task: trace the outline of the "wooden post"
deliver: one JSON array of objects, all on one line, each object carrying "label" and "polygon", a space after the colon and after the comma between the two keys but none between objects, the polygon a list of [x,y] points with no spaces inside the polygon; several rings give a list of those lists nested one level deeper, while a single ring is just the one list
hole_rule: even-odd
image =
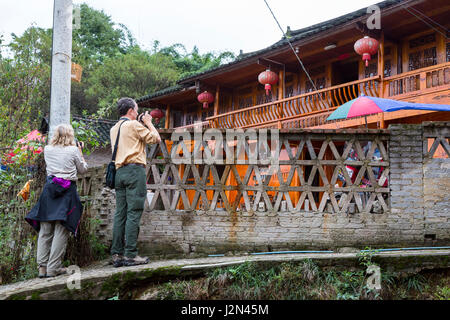
[{"label": "wooden post", "polygon": [[[281,70],[279,72],[279,81],[278,100],[282,100],[284,97],[284,85],[285,83],[284,72],[285,71]],[[279,104],[278,107],[280,111],[281,117],[283,116],[283,112],[284,106],[283,104]],[[281,129],[282,127],[281,120],[279,120],[278,123],[278,128]]]},{"label": "wooden post", "polygon": [[[381,78],[382,81],[384,77],[385,62],[384,64],[384,32],[381,32],[381,35],[379,43],[378,62],[378,74]],[[380,96],[382,97],[381,93],[380,91]]]},{"label": "wooden post", "polygon": [[279,85],[278,96],[278,100],[279,100],[283,99],[284,95],[284,74],[283,70],[280,70],[279,73]]},{"label": "wooden post", "polygon": [[436,34],[436,42],[437,60],[437,64],[441,64],[446,62],[446,39],[443,34],[437,33]]},{"label": "wooden post", "polygon": [[332,85],[332,65],[331,63],[327,63],[325,67],[326,71],[326,74],[325,87],[331,87]]},{"label": "wooden post", "polygon": [[216,90],[214,104],[214,116],[217,116],[219,113],[219,105],[220,91],[220,87],[218,83],[216,86]]},{"label": "wooden post", "polygon": [[[408,41],[404,40],[401,41],[402,45],[402,73],[404,73],[410,71],[408,67],[409,65],[409,59],[408,52],[409,54],[408,45]],[[403,88],[404,91],[407,88]]]},{"label": "wooden post", "polygon": [[165,118],[165,129],[169,129],[170,125],[170,105],[167,105],[166,109]]},{"label": "wooden post", "polygon": [[[384,71],[385,67],[384,50],[384,33],[382,30],[380,40],[380,45],[378,55],[378,74],[380,77],[379,96],[379,97],[384,98]],[[381,114],[380,124],[380,128],[383,129],[385,128],[384,115],[383,111]]]}]

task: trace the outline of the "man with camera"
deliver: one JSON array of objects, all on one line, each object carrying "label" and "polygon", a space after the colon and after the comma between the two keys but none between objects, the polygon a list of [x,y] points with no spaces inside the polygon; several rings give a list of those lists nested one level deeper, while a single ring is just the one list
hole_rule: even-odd
[{"label": "man with camera", "polygon": [[112,127],[110,131],[111,145],[113,149],[118,137],[118,144],[115,162],[116,172],[115,180],[116,200],[116,210],[114,218],[113,235],[111,252],[113,267],[128,266],[149,263],[149,258],[137,256],[137,242],[139,231],[139,226],[147,193],[146,186],[146,155],[145,148],[146,144],[161,143],[160,135],[153,125],[151,115],[147,113],[138,115],[138,106],[132,98],[121,98],[118,102],[117,107],[120,118],[117,124]]}]

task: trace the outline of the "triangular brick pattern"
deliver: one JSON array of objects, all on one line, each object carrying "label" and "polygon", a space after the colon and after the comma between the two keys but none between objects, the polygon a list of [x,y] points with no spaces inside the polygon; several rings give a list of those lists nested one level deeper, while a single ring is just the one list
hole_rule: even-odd
[{"label": "triangular brick pattern", "polygon": [[438,136],[436,137],[428,138],[427,144],[428,146],[429,147],[425,149],[425,156],[429,158],[450,158],[450,146],[449,141],[450,139],[443,136]]},{"label": "triangular brick pattern", "polygon": [[[161,210],[176,212],[180,210],[200,213],[218,211],[259,213],[264,212],[269,215],[284,211],[294,213],[310,211],[318,213],[345,214],[370,213],[385,213],[389,211],[389,158],[387,150],[388,134],[379,133],[327,133],[299,132],[291,133],[283,131],[279,135],[279,140],[272,146],[270,140],[258,141],[259,150],[267,150],[272,147],[272,156],[278,159],[279,165],[273,166],[258,158],[256,163],[240,164],[236,158],[223,160],[221,164],[212,164],[204,159],[196,160],[191,159],[179,160],[180,149],[185,153],[199,150],[183,140],[173,142],[165,140],[159,145],[152,145],[148,152],[148,188],[155,192],[149,210],[155,210],[159,201]],[[242,151],[247,160],[251,157],[250,152],[256,148],[246,139]],[[214,154],[212,145],[203,142],[201,154]],[[177,162],[170,157],[177,154]]]}]

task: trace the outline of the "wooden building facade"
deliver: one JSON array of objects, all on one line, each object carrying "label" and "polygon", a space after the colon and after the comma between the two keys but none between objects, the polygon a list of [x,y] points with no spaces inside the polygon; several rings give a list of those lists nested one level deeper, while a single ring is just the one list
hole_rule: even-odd
[{"label": "wooden building facade", "polygon": [[[258,51],[240,55],[235,61],[181,80],[175,86],[137,99],[140,108],[159,108],[165,111],[165,128],[189,128],[199,121],[203,128],[268,128],[291,129],[306,128],[317,129],[357,128],[365,124],[364,118],[335,121],[326,121],[327,117],[340,105],[363,94],[373,96],[413,102],[440,104],[450,104],[450,40],[448,36],[450,27],[450,3],[445,0],[388,0],[377,4],[381,10],[381,29],[367,29],[366,22],[371,15],[366,8],[322,23],[298,30],[288,30],[286,35],[306,68],[314,84],[308,78],[290,47],[287,39],[282,39],[269,47]],[[368,128],[385,128],[392,123],[420,123],[424,121],[450,121],[450,114],[445,112],[406,110],[367,116]],[[354,42],[366,35],[376,39],[380,42],[378,53],[372,57],[368,66],[354,50]],[[272,88],[270,96],[266,95],[263,85],[258,82],[258,75],[268,68],[278,73],[279,81]],[[206,110],[197,100],[198,93],[208,91],[214,95],[214,101]],[[279,185],[278,175],[270,177],[269,185]],[[318,175],[314,185],[324,186],[324,179]],[[330,180],[334,170],[326,171],[322,173]],[[242,179],[247,167],[243,166],[238,171]],[[232,185],[236,182],[231,175],[225,183]],[[324,160],[333,155],[328,150],[324,155]],[[288,175],[288,167],[281,170],[283,175]],[[297,180],[292,180],[293,186],[301,183]],[[320,145],[314,146],[319,154]],[[335,145],[340,150],[345,146]],[[316,200],[320,203],[321,193]],[[250,177],[249,184],[254,180]]]},{"label": "wooden building facade", "polygon": [[[270,127],[287,128],[332,128],[355,127],[363,124],[364,119],[349,120],[337,123],[324,120],[336,107],[362,94],[414,102],[450,104],[450,51],[449,28],[450,4],[444,0],[389,0],[378,4],[381,10],[381,30],[366,28],[366,21],[371,15],[365,8],[347,15],[303,29],[286,33],[315,84],[315,90],[286,40],[282,39],[270,47],[254,52],[241,55],[233,62],[179,81],[177,85],[138,99],[139,106],[145,108],[158,107],[166,111],[165,128],[175,128],[193,125],[197,121],[202,121],[205,127],[230,128]],[[449,119],[446,113],[430,112],[399,111],[384,114],[384,123],[380,123],[381,115],[368,117],[369,127],[386,127],[389,123],[416,122]],[[378,53],[371,59],[368,68],[354,49],[354,43],[366,34],[380,41]],[[268,97],[265,93],[264,86],[258,83],[258,74],[269,68],[279,74],[279,80]],[[198,94],[206,90],[212,93],[216,99],[207,110],[197,100]]]}]

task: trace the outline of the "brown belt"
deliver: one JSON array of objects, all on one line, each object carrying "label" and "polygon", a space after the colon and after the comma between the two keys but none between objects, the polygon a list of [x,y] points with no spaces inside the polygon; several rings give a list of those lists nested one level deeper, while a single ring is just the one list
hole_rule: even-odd
[{"label": "brown belt", "polygon": [[141,167],[145,169],[147,167],[143,164],[133,163],[128,163],[130,164],[126,164],[121,167],[130,166],[137,166]]}]

